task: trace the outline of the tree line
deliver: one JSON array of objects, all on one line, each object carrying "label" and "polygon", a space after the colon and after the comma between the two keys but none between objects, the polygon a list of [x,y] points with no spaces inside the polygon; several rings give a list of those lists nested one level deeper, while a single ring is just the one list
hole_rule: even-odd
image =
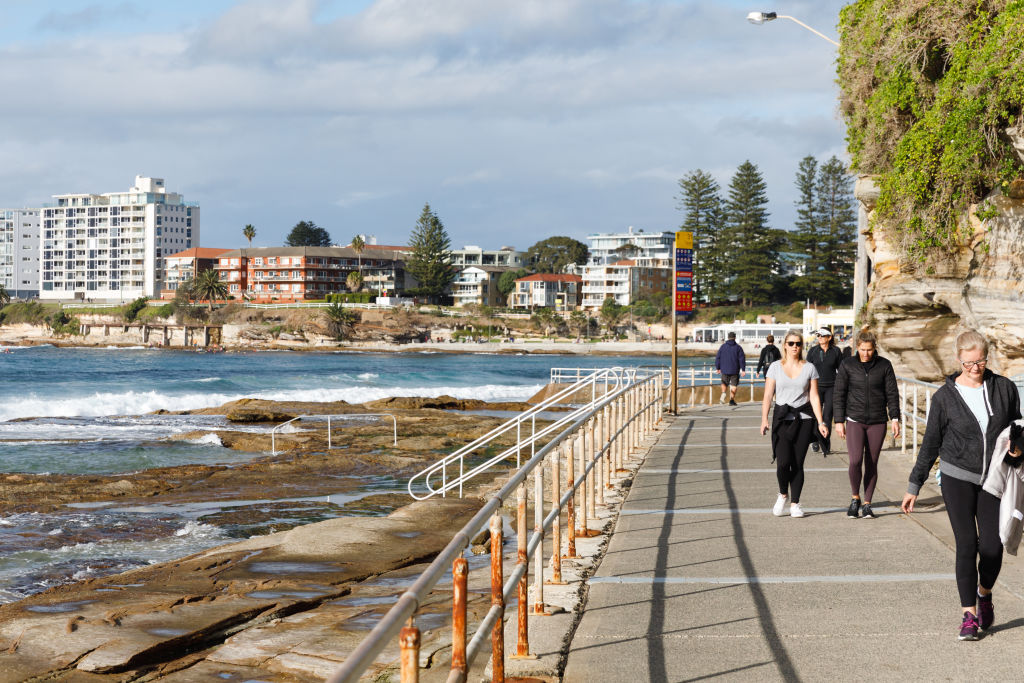
[{"label": "tree line", "polygon": [[796,223],[792,232],[771,227],[768,220],[766,184],[757,166],[748,160],[738,167],[724,195],[720,186],[711,174],[698,168],[679,180],[679,209],[685,214],[680,229],[693,232],[695,243],[694,299],[711,304],[736,301],[746,305],[774,302],[786,303],[801,299],[830,304],[849,304],[852,300],[852,285],[856,246],[856,214],[853,195],[853,179],[843,163],[834,156],[821,164],[811,155],[800,161],[795,180],[798,191]]}]

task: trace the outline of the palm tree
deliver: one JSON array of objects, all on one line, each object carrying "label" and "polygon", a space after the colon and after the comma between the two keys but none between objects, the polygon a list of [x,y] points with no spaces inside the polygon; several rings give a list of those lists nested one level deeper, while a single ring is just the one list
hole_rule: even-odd
[{"label": "palm tree", "polygon": [[10,302],[11,298],[9,293],[3,284],[0,284],[0,308],[4,307]]},{"label": "palm tree", "polygon": [[251,248],[253,239],[256,235],[256,231],[255,227],[251,224],[247,224],[243,229],[243,235],[247,238],[249,247]]},{"label": "palm tree", "polygon": [[335,303],[324,309],[328,320],[327,327],[334,336],[336,340],[341,340],[351,329],[357,321],[357,315],[354,311],[344,308],[341,304]]},{"label": "palm tree", "polygon": [[346,284],[350,291],[355,292],[361,288],[363,284],[363,278],[360,272],[356,271],[351,271],[347,277]]},{"label": "palm tree", "polygon": [[361,235],[356,235],[352,240],[350,245],[357,255],[358,268],[361,272],[361,255],[366,246],[364,240]]},{"label": "palm tree", "polygon": [[227,284],[221,281],[218,272],[214,269],[208,269],[200,272],[193,282],[191,289],[194,296],[198,299],[205,299],[208,301],[209,309],[212,313],[214,299],[225,299],[228,295],[229,290]]}]

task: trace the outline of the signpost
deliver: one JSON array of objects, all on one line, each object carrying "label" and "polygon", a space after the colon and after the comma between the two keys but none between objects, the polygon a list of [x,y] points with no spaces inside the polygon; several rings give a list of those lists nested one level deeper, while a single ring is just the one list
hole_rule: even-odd
[{"label": "signpost", "polygon": [[688,313],[693,311],[692,289],[693,277],[693,233],[686,231],[680,231],[675,233],[674,254],[674,305],[672,315],[671,348],[670,407],[670,412],[674,415],[678,413],[677,393],[678,371],[678,339],[677,316],[680,312]]}]

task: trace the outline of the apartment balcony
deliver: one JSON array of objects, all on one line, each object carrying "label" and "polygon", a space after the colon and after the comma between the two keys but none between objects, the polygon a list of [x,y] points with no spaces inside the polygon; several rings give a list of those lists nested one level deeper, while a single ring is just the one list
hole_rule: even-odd
[{"label": "apartment balcony", "polygon": [[629,294],[630,290],[628,286],[584,286],[582,289],[584,295],[591,294],[597,294],[604,295]]},{"label": "apartment balcony", "polygon": [[617,282],[627,282],[631,276],[627,273],[598,273],[589,273],[584,276],[584,285],[588,282],[614,281]]}]

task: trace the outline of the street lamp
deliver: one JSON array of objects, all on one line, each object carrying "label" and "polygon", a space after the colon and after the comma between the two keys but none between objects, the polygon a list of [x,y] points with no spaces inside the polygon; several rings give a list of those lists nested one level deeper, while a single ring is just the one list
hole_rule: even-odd
[{"label": "street lamp", "polygon": [[839,43],[804,23],[791,16],[783,15],[779,15],[775,12],[751,12],[747,15],[747,19],[751,24],[760,25],[776,19],[787,19],[792,21],[838,47]]}]

